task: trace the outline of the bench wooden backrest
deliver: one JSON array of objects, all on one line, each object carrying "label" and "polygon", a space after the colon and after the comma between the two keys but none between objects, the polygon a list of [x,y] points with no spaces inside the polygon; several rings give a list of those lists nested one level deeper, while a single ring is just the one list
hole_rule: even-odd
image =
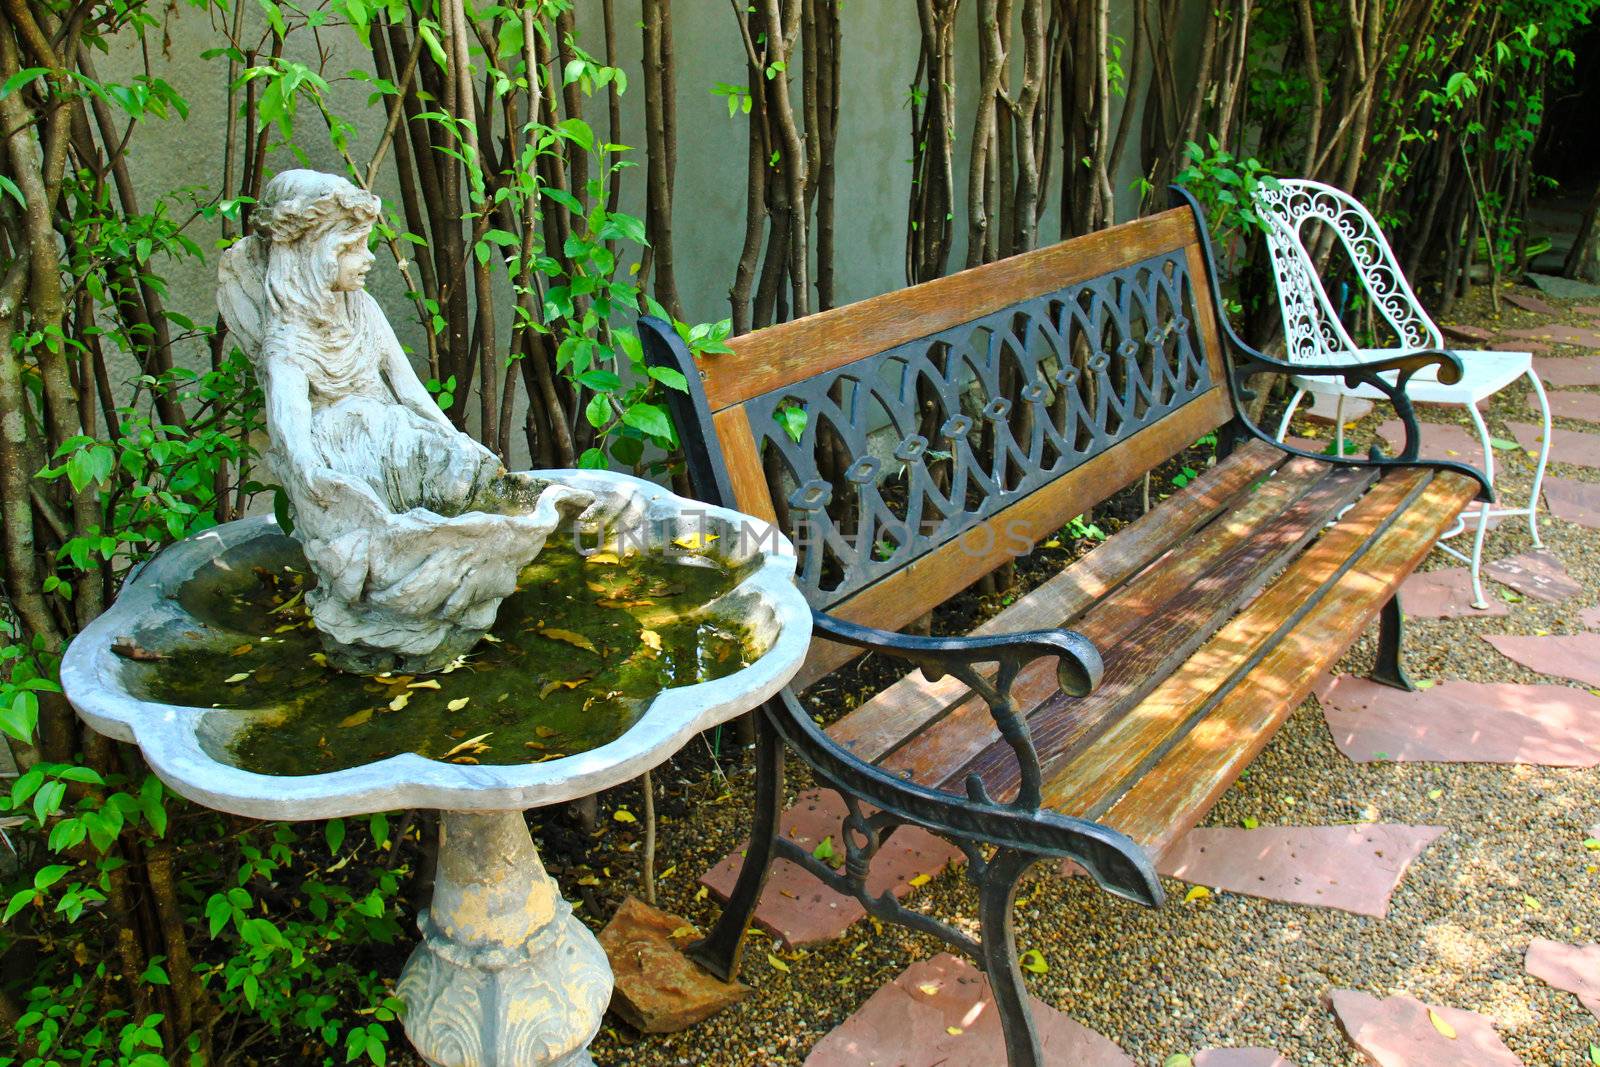
[{"label": "bench wooden backrest", "polygon": [[[858,622],[894,629],[916,618],[1221,424],[1230,416],[1217,323],[1193,215],[1182,208],[736,338],[731,353],[702,358],[698,386],[676,404],[696,495],[777,522],[801,551],[798,580],[813,605]],[[675,358],[647,335],[647,354],[654,363]]]}]

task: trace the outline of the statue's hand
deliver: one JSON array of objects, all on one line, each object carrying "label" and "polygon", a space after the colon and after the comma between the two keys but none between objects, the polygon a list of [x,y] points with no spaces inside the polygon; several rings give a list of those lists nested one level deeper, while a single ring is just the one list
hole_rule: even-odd
[{"label": "statue's hand", "polygon": [[327,514],[347,513],[365,514],[369,520],[381,521],[391,515],[391,510],[366,483],[349,477],[322,466],[311,466],[302,469],[300,475],[302,486],[310,502]]}]

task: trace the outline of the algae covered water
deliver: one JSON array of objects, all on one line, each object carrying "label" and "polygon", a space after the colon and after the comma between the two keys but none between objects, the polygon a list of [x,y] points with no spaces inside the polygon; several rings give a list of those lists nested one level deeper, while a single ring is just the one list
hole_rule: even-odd
[{"label": "algae covered water", "polygon": [[727,676],[755,659],[749,632],[725,619],[709,619],[701,609],[735,586],[740,575],[710,557],[692,553],[580,554],[570,542],[553,539],[519,578],[519,590],[503,602],[493,631],[470,653],[434,675],[352,675],[329,666],[302,599],[309,574],[305,564],[253,569],[224,586],[180,590],[179,598],[199,620],[239,637],[231,647],[126,648],[135,696],[167,703],[250,710],[253,720],[232,739],[225,761],[260,774],[301,775],[349,768],[406,752],[455,763],[516,764],[555,759],[601,746],[629,729],[660,690]]}]

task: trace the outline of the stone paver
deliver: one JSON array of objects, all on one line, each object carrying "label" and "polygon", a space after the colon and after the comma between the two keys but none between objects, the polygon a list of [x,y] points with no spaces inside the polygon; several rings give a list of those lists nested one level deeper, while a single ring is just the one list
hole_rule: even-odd
[{"label": "stone paver", "polygon": [[[1563,391],[1549,391],[1547,395],[1552,416],[1600,423],[1600,393],[1594,393]],[[1526,396],[1526,406],[1530,413],[1539,414],[1538,398],[1530,391]]]},{"label": "stone paver", "polygon": [[1592,528],[1600,528],[1600,484],[1584,482],[1547,475],[1542,486],[1543,495],[1550,513],[1559,519]]},{"label": "stone paver", "polygon": [[1549,295],[1561,299],[1592,299],[1600,296],[1600,287],[1584,281],[1553,275],[1529,271],[1525,276],[1525,281]]},{"label": "stone paver", "polygon": [[1194,1067],[1295,1067],[1294,1063],[1280,1055],[1276,1050],[1259,1048],[1215,1048],[1201,1051],[1193,1057]]},{"label": "stone paver", "polygon": [[1579,327],[1558,323],[1550,323],[1533,327],[1503,331],[1502,336],[1522,340],[1545,341],[1593,349],[1600,348],[1600,331],[1593,328]]},{"label": "stone paver", "polygon": [[1600,385],[1600,357],[1594,356],[1578,357],[1536,357],[1533,362],[1535,370],[1545,385],[1563,387]]},{"label": "stone paver", "polygon": [[1600,605],[1586,609],[1580,613],[1579,618],[1580,623],[1584,626],[1593,629],[1600,629]]},{"label": "stone paver", "polygon": [[[808,1067],[1006,1067],[1002,1030],[985,975],[964,959],[943,953],[913,964],[869,998],[865,1004],[819,1042],[804,1061]],[[1133,1067],[1134,1062],[1112,1042],[1035,998],[1030,997],[1046,1063],[1093,1067]]]},{"label": "stone paver", "polygon": [[1534,939],[1527,950],[1525,964],[1528,973],[1554,987],[1575,994],[1586,1008],[1600,1020],[1600,946],[1593,943],[1579,946],[1543,939]]},{"label": "stone paver", "polygon": [[1600,307],[1581,305],[1576,305],[1572,310],[1580,314],[1595,315],[1600,317]]},{"label": "stone paver", "polygon": [[1487,346],[1490,350],[1512,352],[1523,352],[1538,355],[1548,354],[1551,350],[1551,345],[1542,342],[1516,338],[1491,341]]},{"label": "stone paver", "polygon": [[1500,598],[1489,596],[1487,608],[1477,609],[1471,606],[1472,595],[1469,569],[1462,566],[1415,573],[1406,579],[1400,590],[1401,601],[1405,614],[1411,617],[1437,619],[1502,616],[1509,614],[1509,606]]},{"label": "stone paver", "polygon": [[1440,330],[1446,336],[1470,342],[1480,343],[1490,340],[1493,336],[1492,331],[1486,328],[1468,324],[1448,324],[1440,323]]},{"label": "stone paver", "polygon": [[[1600,434],[1575,431],[1557,427],[1551,431],[1550,462],[1571,464],[1600,469]],[[1508,426],[1513,436],[1526,451],[1537,454],[1543,435],[1542,428],[1532,424],[1508,422]]]},{"label": "stone paver", "polygon": [[1411,862],[1443,832],[1444,827],[1369,824],[1331,827],[1312,826],[1243,828],[1212,827],[1192,829],[1160,862],[1159,873],[1192,883],[1287,903],[1327,907],[1374,917],[1385,916],[1391,895]]},{"label": "stone paver", "polygon": [[685,918],[657,909],[631,896],[626,898],[599,936],[616,980],[609,1009],[643,1033],[667,1033],[680,1031],[745,998],[751,990],[740,982],[721,982],[683,955],[682,949],[698,937],[698,931]]},{"label": "stone paver", "polygon": [[[1420,456],[1425,459],[1457,461],[1481,465],[1482,448],[1475,433],[1459,426],[1425,422],[1420,424],[1421,437]],[[1389,455],[1398,454],[1405,442],[1404,424],[1396,419],[1383,422],[1377,432],[1389,445]]]},{"label": "stone paver", "polygon": [[1512,557],[1485,564],[1483,570],[1485,575],[1524,594],[1549,603],[1559,603],[1583,592],[1582,586],[1570,577],[1558,557],[1547,549],[1531,551]]},{"label": "stone paver", "polygon": [[[755,914],[756,923],[790,947],[834,939],[866,914],[856,899],[837,893],[794,863],[780,859],[774,863]],[[912,887],[910,881],[919,875],[934,875],[952,862],[965,859],[956,847],[917,827],[903,826],[889,838],[874,859],[867,885],[874,896],[887,890],[902,898]],[[836,853],[835,865],[844,861],[841,826],[846,811],[839,795],[826,789],[802,793],[780,819],[781,833],[810,851],[816,849],[826,837]],[[742,846],[704,874],[700,881],[725,901],[731,893],[743,861]]]},{"label": "stone paver", "polygon": [[1600,634],[1581,633],[1569,635],[1531,636],[1519,635],[1481,635],[1500,653],[1538,673],[1571,679],[1590,686],[1600,686]]},{"label": "stone paver", "polygon": [[[1335,990],[1331,995],[1332,1006],[1345,1033],[1375,1067],[1522,1067],[1522,1061],[1501,1041],[1490,1019],[1474,1012],[1442,1006],[1431,1006],[1404,994],[1381,999],[1364,992],[1352,990]],[[1439,1022],[1451,1032],[1444,1033]]]},{"label": "stone paver", "polygon": [[1422,691],[1403,692],[1354,675],[1338,675],[1318,683],[1317,695],[1335,744],[1352,761],[1519,763],[1552,766],[1592,767],[1600,763],[1600,697],[1568,686],[1444,681]]},{"label": "stone paver", "polygon": [[1556,316],[1560,315],[1560,309],[1540,298],[1532,295],[1512,292],[1502,295],[1505,302],[1521,309],[1539,314]]}]

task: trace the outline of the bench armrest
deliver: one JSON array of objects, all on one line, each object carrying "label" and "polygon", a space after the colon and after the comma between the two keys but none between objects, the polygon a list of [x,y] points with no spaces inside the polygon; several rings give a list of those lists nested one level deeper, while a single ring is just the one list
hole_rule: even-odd
[{"label": "bench armrest", "polygon": [[[1073,631],[1061,629],[981,636],[928,637],[903,634],[860,625],[813,610],[813,625],[816,636],[892,655],[916,664],[931,682],[949,674],[961,680],[986,703],[999,731],[1016,756],[1020,772],[1020,786],[1014,807],[1037,813],[1041,802],[1042,770],[1029,728],[1011,700],[1010,690],[1021,668],[1036,659],[1053,655],[1057,661],[1057,679],[1063,691],[1075,696],[1085,696],[1099,685],[1104,666],[1099,652],[1088,639]],[[980,779],[973,775],[967,782],[968,793],[975,802],[992,803]],[[974,669],[977,663],[996,663],[999,669],[992,676]]]},{"label": "bench armrest", "polygon": [[[1459,382],[1464,372],[1459,356],[1444,350],[1421,350],[1371,362],[1334,365],[1302,365],[1272,358],[1247,343],[1236,333],[1223,304],[1214,255],[1203,210],[1189,191],[1177,185],[1171,187],[1174,204],[1191,208],[1200,240],[1218,328],[1232,353],[1227,361],[1227,381],[1236,426],[1247,434],[1292,454],[1351,467],[1421,467],[1460,474],[1479,484],[1478,500],[1491,503],[1495,496],[1487,475],[1473,466],[1458,462],[1419,459],[1420,429],[1406,389],[1413,376],[1429,367],[1439,367],[1438,380],[1447,385]],[[1388,457],[1373,445],[1366,457],[1336,456],[1308,452],[1277,440],[1250,420],[1245,404],[1256,395],[1246,384],[1250,376],[1261,372],[1318,377],[1342,377],[1348,386],[1367,385],[1385,394],[1405,428],[1406,442],[1397,456]],[[1393,382],[1383,375],[1394,373]]]}]

